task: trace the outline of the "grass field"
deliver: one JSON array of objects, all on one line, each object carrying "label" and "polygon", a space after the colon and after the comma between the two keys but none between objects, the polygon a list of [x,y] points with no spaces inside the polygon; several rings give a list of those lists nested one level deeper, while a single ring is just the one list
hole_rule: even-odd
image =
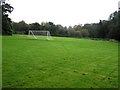
[{"label": "grass field", "polygon": [[118,87],[118,44],[114,42],[98,40],[83,39],[69,38],[58,37],[54,37],[54,40],[49,41],[45,40],[38,40],[30,39],[26,36],[18,35],[14,35],[16,36],[3,36],[2,47],[3,61],[3,88],[7,87],[20,88],[114,88]]}]

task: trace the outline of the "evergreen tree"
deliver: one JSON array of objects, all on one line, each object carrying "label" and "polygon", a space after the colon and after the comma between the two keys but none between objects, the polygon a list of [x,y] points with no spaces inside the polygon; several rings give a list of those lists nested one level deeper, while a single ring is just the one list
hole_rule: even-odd
[{"label": "evergreen tree", "polygon": [[9,16],[9,12],[10,14],[13,10],[14,9],[10,4],[3,2],[2,5],[2,30],[3,34],[12,35],[13,30],[12,27],[12,22],[10,18],[7,16]]}]

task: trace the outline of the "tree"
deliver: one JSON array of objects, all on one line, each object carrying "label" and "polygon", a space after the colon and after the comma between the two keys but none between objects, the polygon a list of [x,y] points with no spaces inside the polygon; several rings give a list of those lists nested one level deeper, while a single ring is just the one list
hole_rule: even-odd
[{"label": "tree", "polygon": [[63,26],[59,24],[57,25],[56,26],[56,35],[59,36],[68,36],[67,27],[63,27]]},{"label": "tree", "polygon": [[39,23],[35,22],[36,23],[29,24],[29,29],[32,30],[41,30],[41,25]]},{"label": "tree", "polygon": [[87,29],[84,29],[80,30],[81,37],[89,37],[89,33]]},{"label": "tree", "polygon": [[49,26],[49,31],[50,31],[52,35],[56,35],[57,28],[55,24],[53,22],[49,22],[50,28]]},{"label": "tree", "polygon": [[13,30],[12,26],[12,22],[10,18],[8,17],[9,15],[14,9],[10,4],[3,2],[2,5],[2,26],[3,34],[13,35],[12,34]]},{"label": "tree", "polygon": [[47,30],[51,32],[51,35],[56,35],[57,31],[56,33],[57,29],[57,26],[52,22],[45,22],[47,23],[42,23],[42,27],[44,27],[44,30]]},{"label": "tree", "polygon": [[73,29],[74,28],[77,32],[78,31],[82,29],[82,25],[74,25]]},{"label": "tree", "polygon": [[118,11],[118,17],[117,21],[118,19],[117,23],[118,21],[117,26],[118,33],[117,40],[119,40],[120,42],[120,11]]},{"label": "tree", "polygon": [[108,38],[110,38],[115,39],[120,41],[120,11],[117,12],[116,10],[114,13],[110,14],[109,19],[109,29]]},{"label": "tree", "polygon": [[13,28],[15,33],[19,32],[20,34],[20,31],[22,35],[23,34],[29,29],[29,27],[27,23],[24,22],[26,21],[21,21],[17,23],[15,22],[13,22],[12,26],[13,24]]}]

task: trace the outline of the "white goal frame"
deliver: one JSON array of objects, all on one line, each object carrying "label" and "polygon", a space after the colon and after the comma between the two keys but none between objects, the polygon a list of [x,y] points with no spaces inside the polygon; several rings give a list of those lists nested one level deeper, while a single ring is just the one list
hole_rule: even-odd
[{"label": "white goal frame", "polygon": [[34,32],[37,33],[35,32],[42,33],[40,32],[45,33],[46,33],[46,39],[49,40],[53,40],[53,38],[51,36],[49,31],[47,31],[43,30],[45,31],[41,30],[43,31],[37,30],[29,30],[28,33],[28,37],[32,36],[31,35],[36,39],[40,39],[38,38],[37,37],[34,33]]}]

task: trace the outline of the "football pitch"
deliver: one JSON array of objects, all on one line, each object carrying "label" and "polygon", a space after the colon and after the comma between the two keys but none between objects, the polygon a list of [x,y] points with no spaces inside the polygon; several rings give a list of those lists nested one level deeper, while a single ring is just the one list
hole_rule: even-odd
[{"label": "football pitch", "polygon": [[118,86],[118,43],[109,41],[97,40],[71,38],[59,37],[53,37],[53,40],[40,40],[30,39],[25,35],[15,35],[13,36],[3,36],[2,39],[2,84],[3,88],[117,88]]}]

